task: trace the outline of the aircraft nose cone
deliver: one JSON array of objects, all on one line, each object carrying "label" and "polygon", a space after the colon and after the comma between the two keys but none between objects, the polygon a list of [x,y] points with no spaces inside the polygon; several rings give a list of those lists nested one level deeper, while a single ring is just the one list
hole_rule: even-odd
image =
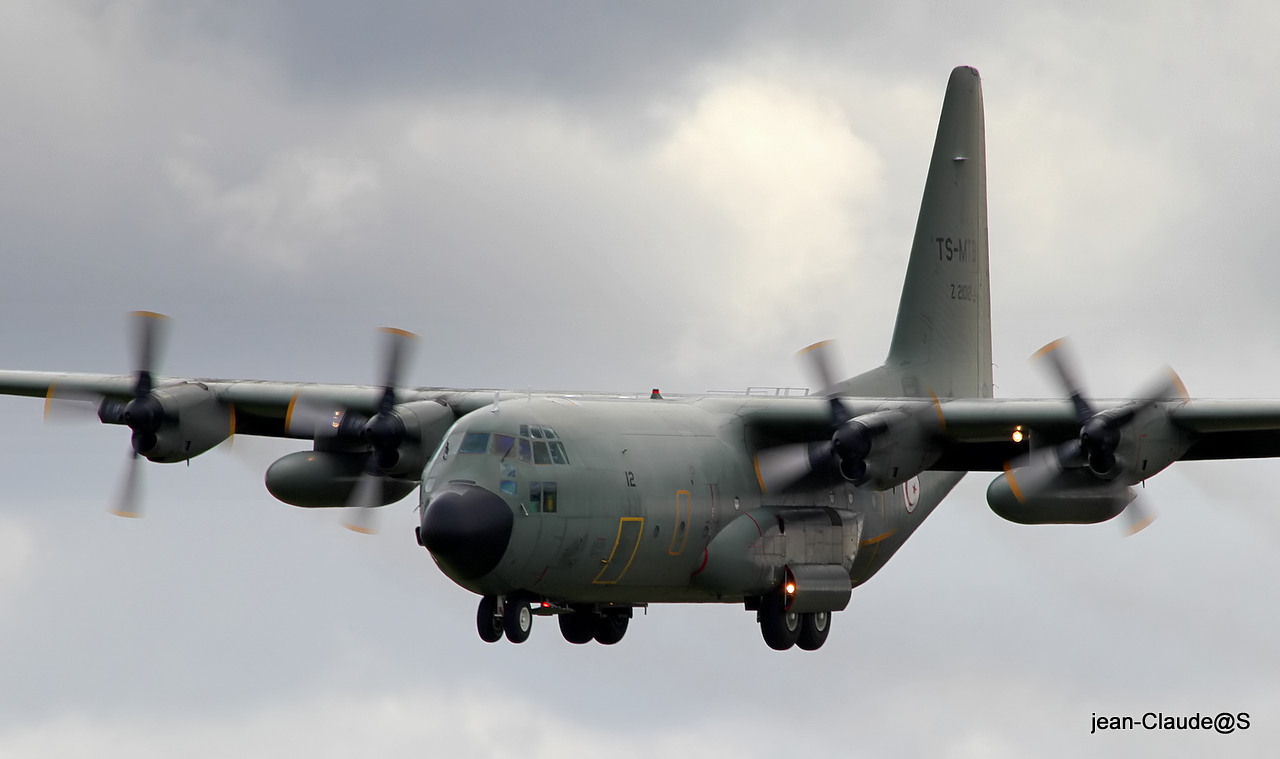
[{"label": "aircraft nose cone", "polygon": [[509,544],[514,520],[512,511],[501,497],[483,488],[467,484],[452,484],[431,498],[425,510],[419,534],[421,544],[428,549],[446,572],[457,579],[466,580],[479,578],[496,568]]}]

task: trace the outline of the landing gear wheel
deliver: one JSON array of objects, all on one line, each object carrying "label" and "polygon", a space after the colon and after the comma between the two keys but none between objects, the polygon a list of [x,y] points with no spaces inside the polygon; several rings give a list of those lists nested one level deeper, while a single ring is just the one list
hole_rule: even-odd
[{"label": "landing gear wheel", "polygon": [[559,615],[559,623],[561,634],[567,642],[575,644],[585,644],[592,641],[595,633],[595,622],[593,613],[587,609]]},{"label": "landing gear wheel", "polygon": [[514,594],[505,599],[503,606],[502,621],[505,634],[508,640],[513,643],[524,643],[530,635],[533,619],[528,600],[522,594]]},{"label": "landing gear wheel", "polygon": [[495,596],[487,595],[481,598],[477,612],[477,627],[480,638],[486,642],[491,643],[498,641],[503,635],[503,621],[497,612],[497,600]]},{"label": "landing gear wheel", "polygon": [[764,597],[759,610],[759,621],[764,640],[770,648],[780,651],[790,649],[799,639],[801,628],[801,615],[787,610],[781,593],[776,592]]},{"label": "landing gear wheel", "polygon": [[612,645],[621,641],[628,627],[629,618],[625,613],[601,613],[595,620],[594,638],[598,642],[605,645]]},{"label": "landing gear wheel", "polygon": [[811,651],[816,650],[824,644],[830,631],[831,612],[824,611],[801,614],[801,625],[797,643],[798,647],[804,650]]}]

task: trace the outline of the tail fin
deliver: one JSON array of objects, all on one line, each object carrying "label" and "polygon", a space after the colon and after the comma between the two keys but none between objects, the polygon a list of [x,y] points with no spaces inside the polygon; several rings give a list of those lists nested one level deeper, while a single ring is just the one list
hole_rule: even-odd
[{"label": "tail fin", "polygon": [[836,391],[847,395],[886,396],[992,397],[991,333],[984,121],[980,77],[975,68],[957,67],[949,78],[888,357],[883,366],[839,384]]}]

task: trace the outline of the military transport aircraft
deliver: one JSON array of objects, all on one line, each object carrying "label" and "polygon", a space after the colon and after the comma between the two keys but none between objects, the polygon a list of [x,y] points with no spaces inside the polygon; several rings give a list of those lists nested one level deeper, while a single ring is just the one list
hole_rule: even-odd
[{"label": "military transport aircraft", "polygon": [[279,500],[302,507],[347,507],[360,516],[419,490],[418,541],[451,580],[480,596],[476,624],[484,641],[526,641],[535,616],[554,616],[566,641],[620,642],[635,609],[654,603],[735,603],[755,612],[766,644],[775,649],[819,649],[854,588],[878,572],[968,470],[998,473],[986,492],[990,507],[1001,517],[1018,523],[1096,523],[1126,514],[1135,528],[1144,524],[1131,487],[1179,460],[1280,456],[1280,402],[1191,401],[1173,374],[1134,399],[1088,401],[1057,341],[1042,352],[1066,399],[993,399],[984,123],[979,72],[963,66],[954,70],[948,83],[889,352],[883,365],[847,380],[832,378],[827,343],[805,349],[821,392],[805,397],[610,395],[504,392],[400,386],[402,357],[411,334],[387,329],[388,353],[381,387],[160,377],[153,366],[163,317],[137,311],[138,357],[133,376],[0,371],[0,393],[44,397],[49,408],[63,402],[89,402],[102,422],[130,428],[132,457],[117,512],[135,515],[139,461],[184,462],[239,434],[310,440],[312,448],[284,456],[266,469],[266,488]]}]

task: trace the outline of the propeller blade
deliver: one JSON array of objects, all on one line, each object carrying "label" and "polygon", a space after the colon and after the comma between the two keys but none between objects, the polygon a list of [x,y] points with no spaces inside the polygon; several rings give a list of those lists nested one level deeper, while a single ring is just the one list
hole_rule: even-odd
[{"label": "propeller blade", "polygon": [[1127,523],[1126,530],[1126,536],[1133,536],[1152,524],[1156,517],[1155,512],[1144,504],[1145,498],[1139,497],[1131,501],[1122,512]]},{"label": "propeller blade", "polygon": [[45,398],[44,419],[47,423],[98,421],[98,408],[103,398],[95,394],[60,390],[56,385],[51,385]]},{"label": "propeller blade", "polygon": [[1069,341],[1065,338],[1059,338],[1046,345],[1033,354],[1032,360],[1044,360],[1065,393],[1074,404],[1078,422],[1082,424],[1095,413],[1084,397],[1083,388],[1078,378],[1078,374],[1075,370],[1076,362],[1070,354]]},{"label": "propeller blade", "polygon": [[833,349],[833,340],[823,340],[815,343],[800,350],[797,355],[804,357],[809,362],[813,377],[817,379],[820,385],[819,393],[825,396],[829,396],[836,383],[832,369],[832,362],[831,353]]},{"label": "propeller blade", "polygon": [[381,505],[382,493],[382,476],[366,470],[357,481],[347,505],[343,526],[350,530],[363,534],[376,534],[374,522],[374,508]]},{"label": "propeller blade", "polygon": [[1142,391],[1136,397],[1140,400],[1127,412],[1126,420],[1162,401],[1173,400],[1187,400],[1190,396],[1185,385],[1177,373],[1170,367],[1166,366],[1163,371],[1145,385]]},{"label": "propeller blade", "polygon": [[344,420],[353,413],[329,403],[304,399],[295,393],[286,411],[285,428],[289,436],[314,439],[339,435]]},{"label": "propeller blade", "polygon": [[1015,498],[1023,504],[1045,490],[1070,466],[1078,466],[1083,459],[1083,453],[1076,441],[1068,441],[1057,446],[1035,450],[1006,464],[1004,468],[1006,479]]},{"label": "propeller blade", "polygon": [[817,442],[791,444],[760,450],[756,456],[755,465],[757,477],[763,491],[767,493],[781,492],[816,470],[830,465],[832,458],[831,445],[829,441],[815,441]]},{"label": "propeller blade", "polygon": [[168,317],[159,313],[148,311],[134,311],[129,314],[134,323],[135,365],[137,383],[135,390],[135,398],[151,393],[152,376],[158,362],[159,347],[163,337],[162,333]]},{"label": "propeller blade", "polygon": [[401,385],[402,374],[406,354],[413,340],[417,339],[417,335],[402,329],[385,327],[378,330],[386,335],[386,358],[382,385],[384,393],[378,412],[389,412],[395,404],[394,390]]},{"label": "propeller blade", "polygon": [[140,457],[135,451],[131,450],[122,482],[121,490],[111,511],[113,515],[129,518],[137,518],[142,516],[140,507],[141,475]]},{"label": "propeller blade", "polygon": [[805,358],[809,363],[812,378],[819,384],[819,394],[827,398],[831,407],[832,429],[836,428],[854,417],[838,396],[834,394],[836,382],[832,356],[834,349],[834,340],[825,340],[813,344],[799,351],[797,355]]}]

